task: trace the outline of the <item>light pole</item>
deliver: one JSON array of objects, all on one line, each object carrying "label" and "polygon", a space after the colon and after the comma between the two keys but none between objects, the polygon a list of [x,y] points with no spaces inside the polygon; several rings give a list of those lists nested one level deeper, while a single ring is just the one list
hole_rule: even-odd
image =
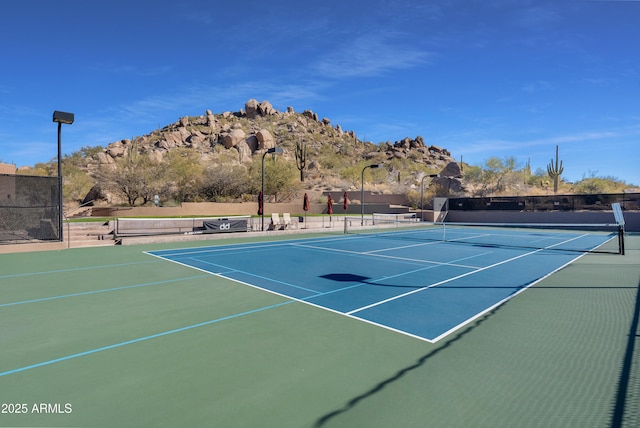
[{"label": "light pole", "polygon": [[424,196],[424,180],[427,178],[435,178],[441,176],[438,174],[429,174],[431,175],[426,175],[422,177],[421,184],[421,221],[424,221],[423,215],[424,207],[424,200],[423,202]]},{"label": "light pole", "polygon": [[53,122],[58,122],[57,141],[58,148],[57,146],[58,153],[57,157],[58,175],[59,207],[59,217],[58,221],[59,237],[59,241],[63,243],[63,190],[62,169],[61,158],[62,154],[61,145],[61,130],[62,124],[72,124],[74,121],[74,114],[60,111],[53,111]]},{"label": "light pole", "polygon": [[[262,159],[262,177],[261,190],[263,197],[263,202],[265,198],[264,189],[264,160],[266,155],[269,154],[281,154],[285,151],[282,148],[278,147],[273,147],[275,148],[270,148],[263,154]],[[263,206],[261,220],[262,225],[261,226],[261,230],[264,231],[264,204]]]},{"label": "light pole", "polygon": [[373,165],[368,165],[363,168],[361,176],[362,183],[361,194],[361,226],[364,226],[364,173],[367,168],[376,169],[374,168],[378,168],[382,165],[376,164],[371,164]]}]

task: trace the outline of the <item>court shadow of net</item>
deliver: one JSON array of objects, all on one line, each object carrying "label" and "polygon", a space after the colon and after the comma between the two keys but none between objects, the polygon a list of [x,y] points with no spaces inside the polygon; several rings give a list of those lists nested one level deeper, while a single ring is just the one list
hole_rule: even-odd
[{"label": "court shadow of net", "polygon": [[[424,284],[409,285],[393,284],[384,283],[365,276],[347,273],[332,273],[318,276],[321,278],[327,279],[338,282],[351,283],[359,283],[373,286],[416,289],[425,288]],[[483,288],[500,289],[511,289],[515,291],[526,288],[539,279],[535,279],[526,283],[511,285],[466,285],[456,286],[448,285],[447,288],[440,288],[445,290],[460,289],[477,289],[481,287]]]},{"label": "court shadow of net", "polygon": [[339,282],[360,282],[367,283],[371,278],[364,276],[352,274],[344,273],[334,273],[330,274],[322,275],[319,277]]},{"label": "court shadow of net", "polygon": [[[390,377],[381,381],[371,389],[351,399],[341,408],[328,413],[318,419],[313,426],[317,428],[323,427],[332,420],[356,407],[360,403],[380,392],[395,382],[399,381],[406,376],[411,374],[411,372],[424,366],[428,361],[460,340],[489,319],[504,307],[510,301],[507,301],[492,310],[469,326],[462,330],[454,336],[447,340],[440,346],[421,357],[412,365],[400,369],[397,373]],[[342,277],[347,279],[347,276]]]},{"label": "court shadow of net", "polygon": [[640,402],[636,401],[640,394],[640,354],[637,348],[640,337],[640,281],[636,293],[636,298],[632,320],[628,334],[628,339],[618,383],[618,387],[612,412],[611,423],[611,428],[636,427],[640,426]]},{"label": "court shadow of net", "polygon": [[385,284],[371,279],[373,278],[360,275],[345,273],[333,273],[319,276],[321,278],[327,279],[338,282],[353,283],[358,283],[376,286],[396,287],[401,288],[411,288],[414,289],[423,287],[418,285],[409,285],[389,284]]}]

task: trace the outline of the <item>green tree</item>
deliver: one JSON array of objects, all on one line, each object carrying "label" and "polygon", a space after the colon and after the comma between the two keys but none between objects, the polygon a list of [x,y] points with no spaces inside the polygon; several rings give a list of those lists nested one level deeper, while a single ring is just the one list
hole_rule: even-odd
[{"label": "green tree", "polygon": [[[264,176],[265,202],[269,194],[274,196],[274,202],[278,202],[286,200],[290,198],[298,188],[298,182],[296,178],[297,169],[293,163],[276,156],[266,156],[264,163]],[[262,182],[262,158],[254,160],[250,167],[249,172],[253,189],[253,193],[257,194],[260,190]]]},{"label": "green tree", "polygon": [[251,193],[253,190],[249,181],[246,168],[241,165],[224,166],[218,165],[214,165],[206,168],[204,175],[203,183],[199,191],[199,195],[205,200],[221,202],[222,201],[236,198],[244,193]]},{"label": "green tree", "polygon": [[169,187],[165,177],[165,171],[164,164],[152,161],[148,156],[137,153],[135,146],[133,146],[126,155],[116,160],[115,164],[111,165],[104,165],[100,170],[98,174],[101,187],[113,191],[126,199],[129,206],[134,206],[138,200],[142,200],[142,205],[152,200],[156,194],[165,198],[168,193]]},{"label": "green tree", "polygon": [[512,192],[514,188],[522,184],[524,172],[517,170],[517,160],[513,157],[506,157],[504,160],[497,157],[491,157],[485,161],[484,165],[476,166],[466,166],[464,176],[466,181],[473,184],[475,189],[474,194],[477,196],[484,196],[502,193],[506,191]]},{"label": "green tree", "polygon": [[57,161],[53,160],[47,163],[36,163],[34,167],[25,170],[21,170],[20,174],[26,175],[37,176],[58,176],[57,167]]},{"label": "green tree", "polygon": [[204,175],[204,167],[198,153],[188,148],[178,148],[168,152],[165,156],[163,160],[166,173],[165,180],[170,184],[172,198],[179,202],[193,200],[198,194],[203,185]]},{"label": "green tree", "polygon": [[63,164],[63,196],[65,201],[72,201],[81,202],[87,194],[94,184],[94,183],[90,176],[82,169],[76,166]]},{"label": "green tree", "polygon": [[617,178],[608,176],[606,177],[601,177],[597,176],[597,172],[592,172],[590,171],[588,176],[584,176],[581,180],[575,183],[572,189],[574,193],[581,194],[615,193],[623,192],[628,185],[623,181],[617,179]]}]

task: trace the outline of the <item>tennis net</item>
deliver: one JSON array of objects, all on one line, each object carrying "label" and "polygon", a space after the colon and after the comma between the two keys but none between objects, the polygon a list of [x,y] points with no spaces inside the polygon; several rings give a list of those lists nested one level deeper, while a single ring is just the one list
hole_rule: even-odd
[{"label": "tennis net", "polygon": [[380,238],[403,240],[442,242],[488,247],[506,247],[583,252],[623,254],[624,242],[624,231],[619,224],[573,224],[561,223],[557,224],[537,223],[440,223],[422,222],[410,219],[383,218],[379,217],[364,219],[352,217],[345,217],[344,233]]}]

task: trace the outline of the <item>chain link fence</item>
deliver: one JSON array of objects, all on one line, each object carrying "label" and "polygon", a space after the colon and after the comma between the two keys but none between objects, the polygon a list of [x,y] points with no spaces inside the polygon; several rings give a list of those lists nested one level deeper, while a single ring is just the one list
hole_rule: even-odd
[{"label": "chain link fence", "polygon": [[58,177],[51,177],[12,175],[0,174],[0,244],[6,244],[39,241],[52,241],[61,240],[60,222],[61,208],[59,204],[59,198]]}]

